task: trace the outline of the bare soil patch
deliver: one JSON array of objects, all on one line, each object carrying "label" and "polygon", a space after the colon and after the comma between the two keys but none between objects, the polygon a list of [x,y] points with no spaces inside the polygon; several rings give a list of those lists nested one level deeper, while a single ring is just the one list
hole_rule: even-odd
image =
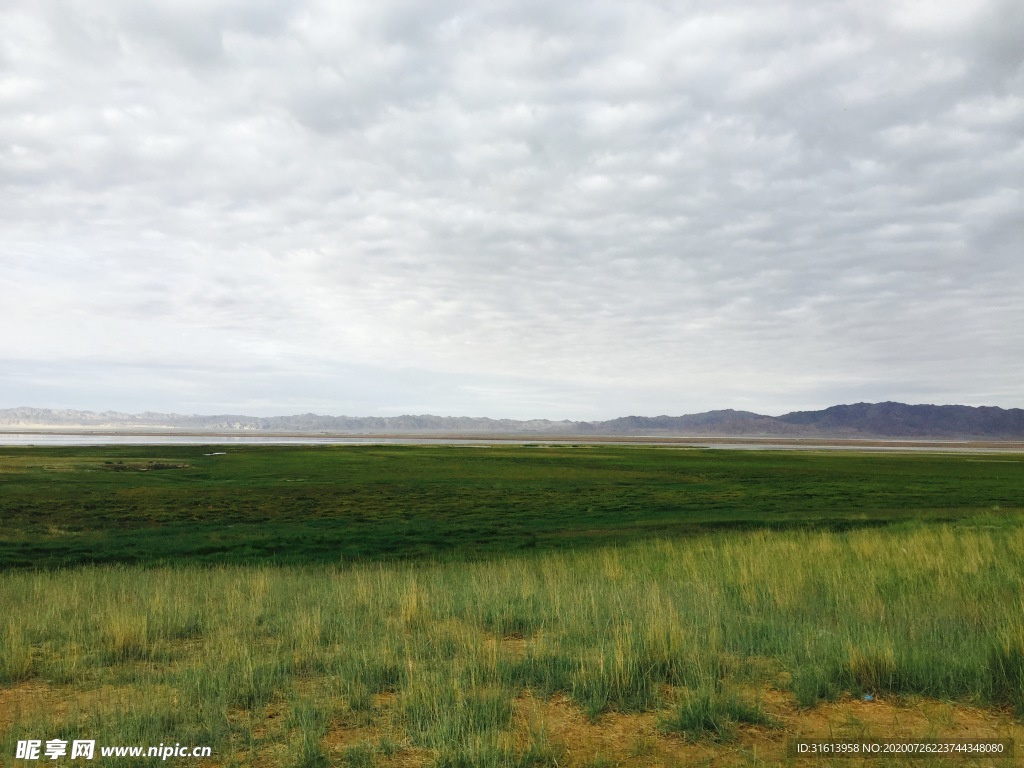
[{"label": "bare soil patch", "polygon": [[[538,741],[547,742],[561,767],[584,768],[597,765],[642,768],[659,766],[824,765],[856,765],[863,761],[790,760],[786,755],[789,742],[797,738],[834,739],[846,738],[941,739],[1011,739],[1024,746],[1024,723],[1007,710],[915,697],[880,697],[871,702],[849,697],[800,710],[792,693],[770,689],[759,692],[761,705],[781,724],[778,728],[738,725],[733,740],[718,742],[708,739],[692,741],[678,734],[662,732],[659,712],[632,714],[611,712],[592,720],[565,695],[543,700],[527,692],[514,701],[513,741],[521,750]],[[370,744],[374,749],[374,765],[390,768],[418,768],[431,765],[434,755],[428,750],[414,747],[394,724],[398,698],[393,694],[375,694],[371,712],[344,713],[334,719],[323,745],[333,764],[343,764],[346,750]],[[0,689],[0,732],[9,728],[16,717],[32,712],[68,713],[124,701],[132,692],[127,688],[109,686],[83,691],[32,681]],[[254,724],[255,735],[269,736],[280,728],[281,711],[271,703],[264,712],[266,722]],[[997,760],[953,758],[928,764],[971,765],[1005,765]],[[274,751],[267,764],[290,760],[284,752]],[[229,755],[215,756],[212,766],[230,762]],[[906,759],[907,766],[921,764],[918,760]],[[382,751],[382,742],[391,746]]]}]

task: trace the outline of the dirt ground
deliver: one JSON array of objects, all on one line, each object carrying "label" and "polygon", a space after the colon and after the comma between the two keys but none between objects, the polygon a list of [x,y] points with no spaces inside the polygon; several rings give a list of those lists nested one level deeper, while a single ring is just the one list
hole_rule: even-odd
[{"label": "dirt ground", "polygon": [[[696,742],[659,730],[657,713],[630,714],[608,713],[593,720],[565,696],[541,699],[527,693],[515,699],[512,740],[521,748],[541,736],[565,768],[642,768],[688,766],[814,765],[1020,765],[1023,754],[1013,761],[955,756],[944,760],[917,760],[795,758],[788,756],[789,745],[796,739],[947,739],[951,740],[1010,739],[1024,746],[1024,723],[1008,711],[914,697],[880,697],[871,702],[849,697],[800,710],[791,692],[768,690],[759,695],[765,711],[778,721],[779,727],[737,726],[733,739],[722,741],[703,739]],[[429,750],[411,747],[390,724],[397,702],[394,695],[375,695],[372,712],[334,722],[323,743],[331,765],[346,765],[345,754],[350,748],[391,739],[390,755],[376,749],[373,764],[382,768],[418,768],[430,765],[434,756]],[[130,700],[131,690],[110,687],[89,691],[76,691],[34,682],[0,689],[0,734],[8,729],[18,714],[44,711],[56,715],[85,711],[97,704]],[[271,740],[281,718],[280,705],[270,704],[254,726]],[[264,753],[265,765],[290,763],[283,733],[281,743]],[[187,761],[191,765],[202,768],[224,765],[224,756],[215,755],[213,761]],[[0,765],[14,764],[13,756],[0,755]]]}]

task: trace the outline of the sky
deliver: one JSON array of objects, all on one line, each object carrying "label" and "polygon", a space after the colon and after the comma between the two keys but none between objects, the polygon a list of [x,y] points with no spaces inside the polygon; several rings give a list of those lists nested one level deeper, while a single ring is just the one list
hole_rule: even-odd
[{"label": "sky", "polygon": [[1024,407],[1024,4],[1017,0],[877,0],[509,1],[0,0],[0,406],[192,413],[378,415],[421,414],[588,420],[733,408],[773,414],[861,400]]}]

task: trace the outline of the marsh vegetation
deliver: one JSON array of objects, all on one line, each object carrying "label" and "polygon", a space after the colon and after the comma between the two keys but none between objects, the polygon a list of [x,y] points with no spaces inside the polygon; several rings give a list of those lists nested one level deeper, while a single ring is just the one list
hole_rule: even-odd
[{"label": "marsh vegetation", "polygon": [[658,537],[688,536],[714,530],[847,530],[913,521],[1002,525],[1020,518],[1024,509],[1024,457],[1017,455],[909,455],[691,450],[597,446],[535,445],[482,448],[390,446],[231,447],[226,455],[210,455],[200,446],[110,446],[86,448],[0,448],[0,569],[65,567],[104,563],[298,564],[431,558],[462,560],[499,556],[530,549],[577,549]]},{"label": "marsh vegetation", "polygon": [[[1,754],[13,755],[15,740],[43,736],[144,744],[166,741],[212,745],[217,765],[383,765],[491,766],[687,764],[692,744],[726,749],[739,763],[752,763],[751,738],[769,752],[801,729],[801,714],[867,694],[888,701],[948,701],[997,713],[1005,735],[1018,735],[1024,698],[1024,529],[986,525],[915,524],[850,531],[721,532],[572,551],[534,551],[470,562],[367,563],[336,566],[103,566],[61,571],[10,571],[0,575],[0,697]],[[614,741],[575,740],[563,722],[571,711],[579,730],[625,727]]]},{"label": "marsh vegetation", "polygon": [[534,445],[469,450],[451,447],[246,447],[211,456],[201,447],[4,448],[0,467],[0,760],[26,738],[95,739],[102,744],[185,744],[213,746],[215,766],[534,766],[685,765],[703,761],[751,764],[782,752],[793,735],[1020,737],[1024,706],[1024,460],[1020,456],[773,453]]}]

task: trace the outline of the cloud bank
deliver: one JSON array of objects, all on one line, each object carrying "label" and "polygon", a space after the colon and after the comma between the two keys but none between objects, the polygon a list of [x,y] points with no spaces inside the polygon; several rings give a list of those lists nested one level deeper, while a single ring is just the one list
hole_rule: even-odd
[{"label": "cloud bank", "polygon": [[45,0],[0,5],[0,321],[0,390],[7,405],[211,412],[394,414],[403,412],[587,419],[736,407],[770,414],[864,399],[1019,406],[1024,402],[1024,199],[1024,6],[1017,2],[756,2],[516,3],[305,2]]}]

